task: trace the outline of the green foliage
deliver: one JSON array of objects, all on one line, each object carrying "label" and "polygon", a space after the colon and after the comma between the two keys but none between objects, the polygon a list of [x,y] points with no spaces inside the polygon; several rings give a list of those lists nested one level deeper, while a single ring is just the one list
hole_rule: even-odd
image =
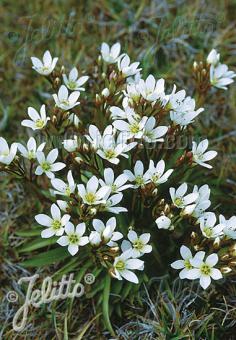
[{"label": "green foliage", "polygon": [[[225,61],[231,68],[235,68],[236,29],[232,22],[236,6],[233,1],[211,0],[189,2],[184,0],[162,1],[108,1],[104,0],[80,2],[74,0],[34,2],[2,0],[0,6],[0,19],[2,27],[0,46],[0,84],[1,92],[0,115],[0,135],[11,141],[25,137],[25,131],[19,126],[28,106],[38,107],[49,97],[45,90],[45,85],[37,75],[31,71],[30,56],[41,55],[47,49],[61,57],[66,68],[76,65],[82,71],[88,68],[97,52],[99,44],[103,41],[110,43],[119,41],[132,59],[142,59],[143,74],[153,73],[156,78],[166,77],[170,83],[174,82],[183,88],[194,89],[193,80],[189,77],[193,61],[205,56],[212,47],[218,47]],[[233,339],[235,323],[235,306],[231,300],[235,293],[234,283],[230,282],[224,290],[225,299],[222,298],[221,288],[211,291],[208,296],[199,292],[198,296],[193,297],[189,283],[175,291],[176,283],[162,278],[145,288],[146,277],[142,278],[140,285],[133,288],[131,284],[117,281],[110,283],[107,275],[105,281],[86,293],[86,297],[78,302],[70,301],[62,306],[58,303],[54,303],[49,310],[44,307],[32,310],[28,323],[33,326],[20,335],[24,339],[34,338],[67,339],[74,337],[78,339],[109,338],[109,334],[104,332],[102,319],[112,334],[112,328],[119,334],[121,339],[172,339],[223,339]],[[77,282],[81,281],[85,273],[93,268],[90,263],[86,264],[86,254],[80,260],[72,258],[64,248],[54,248],[55,239],[44,240],[40,238],[40,230],[32,227],[35,214],[48,207],[48,200],[44,197],[43,203],[32,200],[31,189],[27,192],[19,183],[6,178],[0,173],[0,223],[1,227],[0,282],[0,297],[4,297],[7,291],[14,290],[18,279],[26,273],[24,268],[34,271],[41,270],[45,275],[52,275],[56,281],[64,274],[75,272]],[[227,217],[235,213],[236,193],[236,169],[235,156],[236,144],[235,123],[236,95],[235,85],[226,93],[217,93],[209,103],[196,126],[195,135],[204,135],[212,140],[212,146],[220,153],[214,169],[206,178],[204,172],[195,172],[191,174],[191,182],[201,184],[208,183],[212,190],[213,206],[215,211],[222,211]],[[5,322],[0,331],[0,336],[10,339],[15,336],[11,326],[12,316],[6,315],[7,305],[4,299],[3,307],[0,311],[1,319]],[[155,258],[163,267],[167,267],[167,263],[162,263],[162,251],[177,252],[176,244],[169,244],[167,249],[163,249],[157,238],[154,245]],[[100,295],[100,305],[103,314],[98,313],[93,300]],[[160,276],[151,263],[148,269],[152,276]],[[124,226],[128,224],[128,218],[121,216],[121,222]],[[101,272],[97,269],[95,275],[100,276]],[[89,120],[90,110],[89,104],[87,110]],[[181,289],[186,295],[180,293]]]}]

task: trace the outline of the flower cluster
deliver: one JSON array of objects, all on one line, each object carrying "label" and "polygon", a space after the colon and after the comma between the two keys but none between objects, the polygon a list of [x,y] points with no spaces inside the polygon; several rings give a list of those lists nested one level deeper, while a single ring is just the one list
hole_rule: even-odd
[{"label": "flower cluster", "polygon": [[[43,228],[41,238],[55,238],[55,242],[62,247],[67,247],[69,253],[73,256],[81,252],[96,259],[96,263],[105,268],[110,275],[119,280],[124,279],[137,284],[141,275],[136,273],[144,270],[144,260],[139,258],[148,256],[156,246],[152,239],[152,234],[164,229],[173,232],[180,230],[185,226],[194,249],[197,253],[193,256],[189,248],[183,245],[179,248],[183,259],[171,263],[172,268],[181,270],[180,279],[199,279],[202,287],[206,290],[212,280],[222,279],[223,266],[221,262],[220,243],[228,245],[231,239],[236,239],[236,215],[227,220],[222,214],[218,222],[215,213],[208,210],[211,205],[209,185],[205,184],[199,187],[191,184],[185,174],[196,166],[203,166],[202,171],[212,168],[210,161],[216,157],[217,151],[208,151],[209,141],[205,139],[199,142],[195,141],[183,148],[179,148],[178,143],[182,136],[187,137],[191,131],[189,127],[204,109],[198,108],[196,101],[174,85],[171,92],[166,91],[165,79],[156,79],[152,74],[143,80],[139,61],[132,63],[127,53],[121,53],[121,47],[118,42],[112,46],[103,43],[96,67],[96,72],[101,72],[101,80],[91,82],[90,87],[95,86],[96,92],[92,93],[89,103],[91,115],[83,115],[84,103],[89,95],[86,90],[86,82],[90,83],[90,78],[86,75],[80,75],[75,66],[66,74],[64,66],[60,71],[55,70],[58,58],[52,58],[50,52],[46,50],[42,61],[32,56],[33,69],[45,77],[53,85],[54,93],[50,102],[38,109],[28,107],[28,119],[23,120],[21,124],[37,135],[29,138],[28,143],[14,143],[9,147],[4,138],[0,137],[0,157],[1,169],[39,187],[48,188],[48,196],[51,202],[50,215],[39,213],[34,218]],[[208,56],[207,61],[210,65],[211,85],[225,89],[233,80],[234,72],[228,70],[227,66],[219,63],[219,55],[214,49]],[[53,136],[63,136],[66,132],[70,139],[64,138],[56,148]],[[44,140],[40,142],[36,137],[40,137]]]}]

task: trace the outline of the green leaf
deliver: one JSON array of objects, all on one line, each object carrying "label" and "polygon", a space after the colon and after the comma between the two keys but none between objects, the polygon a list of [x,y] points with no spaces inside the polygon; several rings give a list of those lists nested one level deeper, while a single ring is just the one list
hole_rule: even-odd
[{"label": "green leaf", "polygon": [[39,254],[30,259],[23,262],[20,264],[24,267],[40,267],[46,265],[52,264],[60,261],[71,256],[68,251],[69,250],[59,247],[57,248],[44,253]]},{"label": "green leaf", "polygon": [[105,278],[103,294],[103,298],[102,307],[104,322],[107,329],[111,334],[112,336],[116,336],[111,324],[109,314],[109,298],[110,294],[111,278],[109,274],[107,274]]},{"label": "green leaf", "polygon": [[57,239],[57,237],[50,237],[52,238],[44,239],[40,238],[26,244],[18,249],[18,251],[22,253],[23,252],[28,252],[45,247],[49,245],[55,244]]},{"label": "green leaf", "polygon": [[21,231],[16,231],[15,233],[17,236],[26,237],[39,236],[41,234],[41,230],[25,230]]}]

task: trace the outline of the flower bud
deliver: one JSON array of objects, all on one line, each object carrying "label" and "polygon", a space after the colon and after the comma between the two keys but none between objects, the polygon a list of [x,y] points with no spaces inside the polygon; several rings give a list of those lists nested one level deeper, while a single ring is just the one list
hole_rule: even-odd
[{"label": "flower bud", "polygon": [[96,231],[92,231],[89,236],[89,241],[92,246],[96,246],[100,245],[101,241],[101,239],[100,234]]},{"label": "flower bud", "polygon": [[104,88],[101,93],[103,97],[107,98],[108,96],[109,98],[110,92],[108,88]]},{"label": "flower bud", "polygon": [[220,270],[222,274],[227,274],[231,272],[233,270],[229,267],[226,266],[222,267],[221,266]]},{"label": "flower bud", "polygon": [[103,237],[105,242],[107,242],[111,239],[113,231],[112,227],[108,225],[104,230],[102,234]]},{"label": "flower bud", "polygon": [[63,143],[65,150],[69,152],[73,152],[76,151],[77,147],[78,149],[78,145],[77,136],[74,136],[74,139],[64,140]]}]

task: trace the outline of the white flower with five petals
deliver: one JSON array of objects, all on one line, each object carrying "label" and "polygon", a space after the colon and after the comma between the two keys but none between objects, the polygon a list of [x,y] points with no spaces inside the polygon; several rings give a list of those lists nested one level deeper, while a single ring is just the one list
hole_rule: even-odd
[{"label": "white flower with five petals", "polygon": [[51,74],[55,67],[58,60],[58,58],[52,58],[52,57],[49,51],[46,51],[43,56],[43,61],[35,57],[31,57],[32,64],[33,64],[32,68],[42,75],[47,75]]},{"label": "white flower with five petals", "polygon": [[148,169],[146,174],[150,179],[156,186],[160,184],[162,184],[166,182],[172,173],[173,171],[173,169],[171,169],[167,170],[164,174],[165,168],[165,164],[164,160],[160,160],[155,167],[153,160],[150,160],[149,168]]},{"label": "white flower with five petals", "polygon": [[99,185],[99,181],[96,176],[92,176],[88,181],[85,188],[85,185],[81,184],[78,185],[78,192],[83,201],[83,203],[90,205],[95,205],[107,203],[106,202],[111,190],[108,186],[102,186],[102,187],[98,189]]},{"label": "white flower with five petals", "polygon": [[174,205],[178,208],[184,208],[192,203],[196,202],[196,201],[198,198],[199,194],[195,192],[187,195],[185,195],[187,191],[188,188],[187,183],[182,183],[176,191],[176,189],[172,187],[169,189],[171,198]]},{"label": "white flower with five petals", "polygon": [[210,212],[208,212],[207,215],[204,216],[199,218],[200,226],[203,236],[204,236],[207,238],[216,238],[222,235],[222,231],[224,227],[222,224],[217,224],[216,226],[216,216],[214,213]]},{"label": "white flower with five petals", "polygon": [[110,48],[108,44],[104,42],[103,42],[101,46],[101,53],[103,60],[109,64],[112,64],[117,62],[118,60],[121,48],[120,43],[116,43]]},{"label": "white flower with five petals", "polygon": [[63,80],[66,87],[72,91],[82,91],[86,90],[82,87],[87,81],[89,77],[87,76],[83,76],[78,78],[78,71],[76,67],[75,67],[70,71],[69,76],[68,78],[66,74],[63,74]]},{"label": "white flower with five petals", "polygon": [[58,94],[54,94],[52,95],[54,99],[55,103],[56,106],[66,111],[71,109],[79,104],[81,103],[77,101],[80,95],[80,92],[78,91],[73,91],[69,96],[69,93],[67,88],[65,85],[61,85],[59,89]]},{"label": "white flower with five petals", "polygon": [[42,105],[39,113],[32,107],[29,107],[28,110],[28,115],[31,119],[32,120],[27,119],[22,121],[21,124],[23,126],[31,128],[33,130],[40,130],[44,128],[47,124],[48,120],[50,120],[50,118],[46,116],[46,112],[45,105]]},{"label": "white flower with five petals", "polygon": [[85,232],[86,228],[86,227],[85,223],[81,223],[76,226],[76,227],[70,222],[68,222],[65,226],[65,231],[66,235],[65,236],[61,236],[57,241],[58,244],[62,246],[68,246],[68,250],[71,255],[74,256],[79,250],[79,246],[83,246],[89,243],[89,240],[87,236],[83,236]]},{"label": "white flower with five petals", "polygon": [[207,257],[205,261],[197,256],[197,253],[196,256],[192,259],[190,259],[190,263],[194,268],[190,270],[189,271],[187,277],[189,279],[200,279],[200,284],[203,289],[207,289],[211,282],[211,279],[215,280],[219,280],[223,277],[222,274],[219,269],[214,268],[218,261],[218,255],[214,253]]},{"label": "white flower with five petals", "polygon": [[104,182],[101,178],[98,182],[102,185],[100,186],[108,186],[111,188],[111,192],[112,194],[120,192],[129,188],[133,186],[125,183],[128,181],[128,177],[124,174],[119,175],[115,180],[115,177],[114,172],[112,168],[106,168],[104,171]]},{"label": "white flower with five petals", "polygon": [[71,194],[75,192],[76,186],[72,173],[72,171],[70,170],[67,175],[67,182],[69,183],[65,183],[63,180],[56,178],[52,179],[51,182],[52,185],[55,190],[54,193],[56,195],[60,195],[70,197]]},{"label": "white flower with five petals", "polygon": [[206,151],[208,147],[209,143],[207,139],[206,139],[202,141],[197,145],[197,143],[193,141],[192,144],[192,155],[193,163],[196,163],[204,167],[211,169],[213,167],[205,162],[207,162],[211,160],[217,156],[217,152],[215,151]]},{"label": "white flower with five petals", "polygon": [[30,137],[27,143],[27,148],[23,145],[20,143],[18,143],[18,149],[23,157],[29,159],[29,160],[33,160],[36,159],[36,153],[39,151],[43,151],[44,147],[45,147],[46,143],[44,143],[40,144],[37,148],[36,140],[32,137]]},{"label": "white flower with five petals", "polygon": [[[193,256],[189,248],[183,245],[180,249],[180,253],[183,259],[184,260],[178,260],[172,263],[171,262],[171,267],[178,270],[178,269],[182,269],[181,270],[179,274],[180,279],[184,279],[188,278],[189,271],[194,268],[190,262],[193,258]],[[197,253],[196,253],[194,257],[195,258],[196,257],[201,260],[203,260],[205,255],[205,252],[201,251]]]},{"label": "white flower with five petals", "polygon": [[139,281],[138,282],[138,277],[131,271],[134,270],[143,270],[144,268],[144,261],[141,260],[136,258],[134,260],[132,257],[133,251],[130,249],[121,254],[121,255],[115,258],[113,265],[114,272],[113,276],[119,280],[126,279],[126,280],[137,284]]},{"label": "white flower with five petals", "polygon": [[66,166],[64,163],[60,162],[55,162],[58,156],[58,149],[54,149],[49,152],[49,153],[46,158],[42,151],[37,151],[36,154],[37,160],[39,164],[36,169],[35,174],[39,176],[45,173],[47,177],[51,179],[55,177],[54,172],[56,172],[62,169]]},{"label": "white flower with five petals", "polygon": [[143,161],[137,160],[134,167],[134,173],[133,173],[129,170],[124,170],[124,173],[128,178],[130,182],[134,182],[135,183],[131,186],[134,188],[144,187],[146,184],[150,182],[150,177],[148,173],[149,172],[144,173],[144,166],[142,162]]},{"label": "white flower with five petals", "polygon": [[51,217],[47,215],[43,214],[39,214],[35,216],[35,219],[40,225],[48,227],[44,230],[41,233],[41,237],[44,238],[49,238],[55,235],[56,236],[61,236],[64,232],[64,227],[66,224],[70,219],[70,215],[66,214],[62,216],[61,217],[61,212],[57,205],[56,204],[52,204],[51,209]]},{"label": "white flower with five petals", "polygon": [[130,230],[127,236],[129,241],[125,240],[122,243],[122,251],[130,249],[132,249],[133,253],[132,252],[132,257],[137,258],[142,256],[146,253],[150,253],[152,250],[152,246],[148,244],[148,243],[150,239],[150,233],[144,233],[139,236],[137,234],[134,230]]}]

